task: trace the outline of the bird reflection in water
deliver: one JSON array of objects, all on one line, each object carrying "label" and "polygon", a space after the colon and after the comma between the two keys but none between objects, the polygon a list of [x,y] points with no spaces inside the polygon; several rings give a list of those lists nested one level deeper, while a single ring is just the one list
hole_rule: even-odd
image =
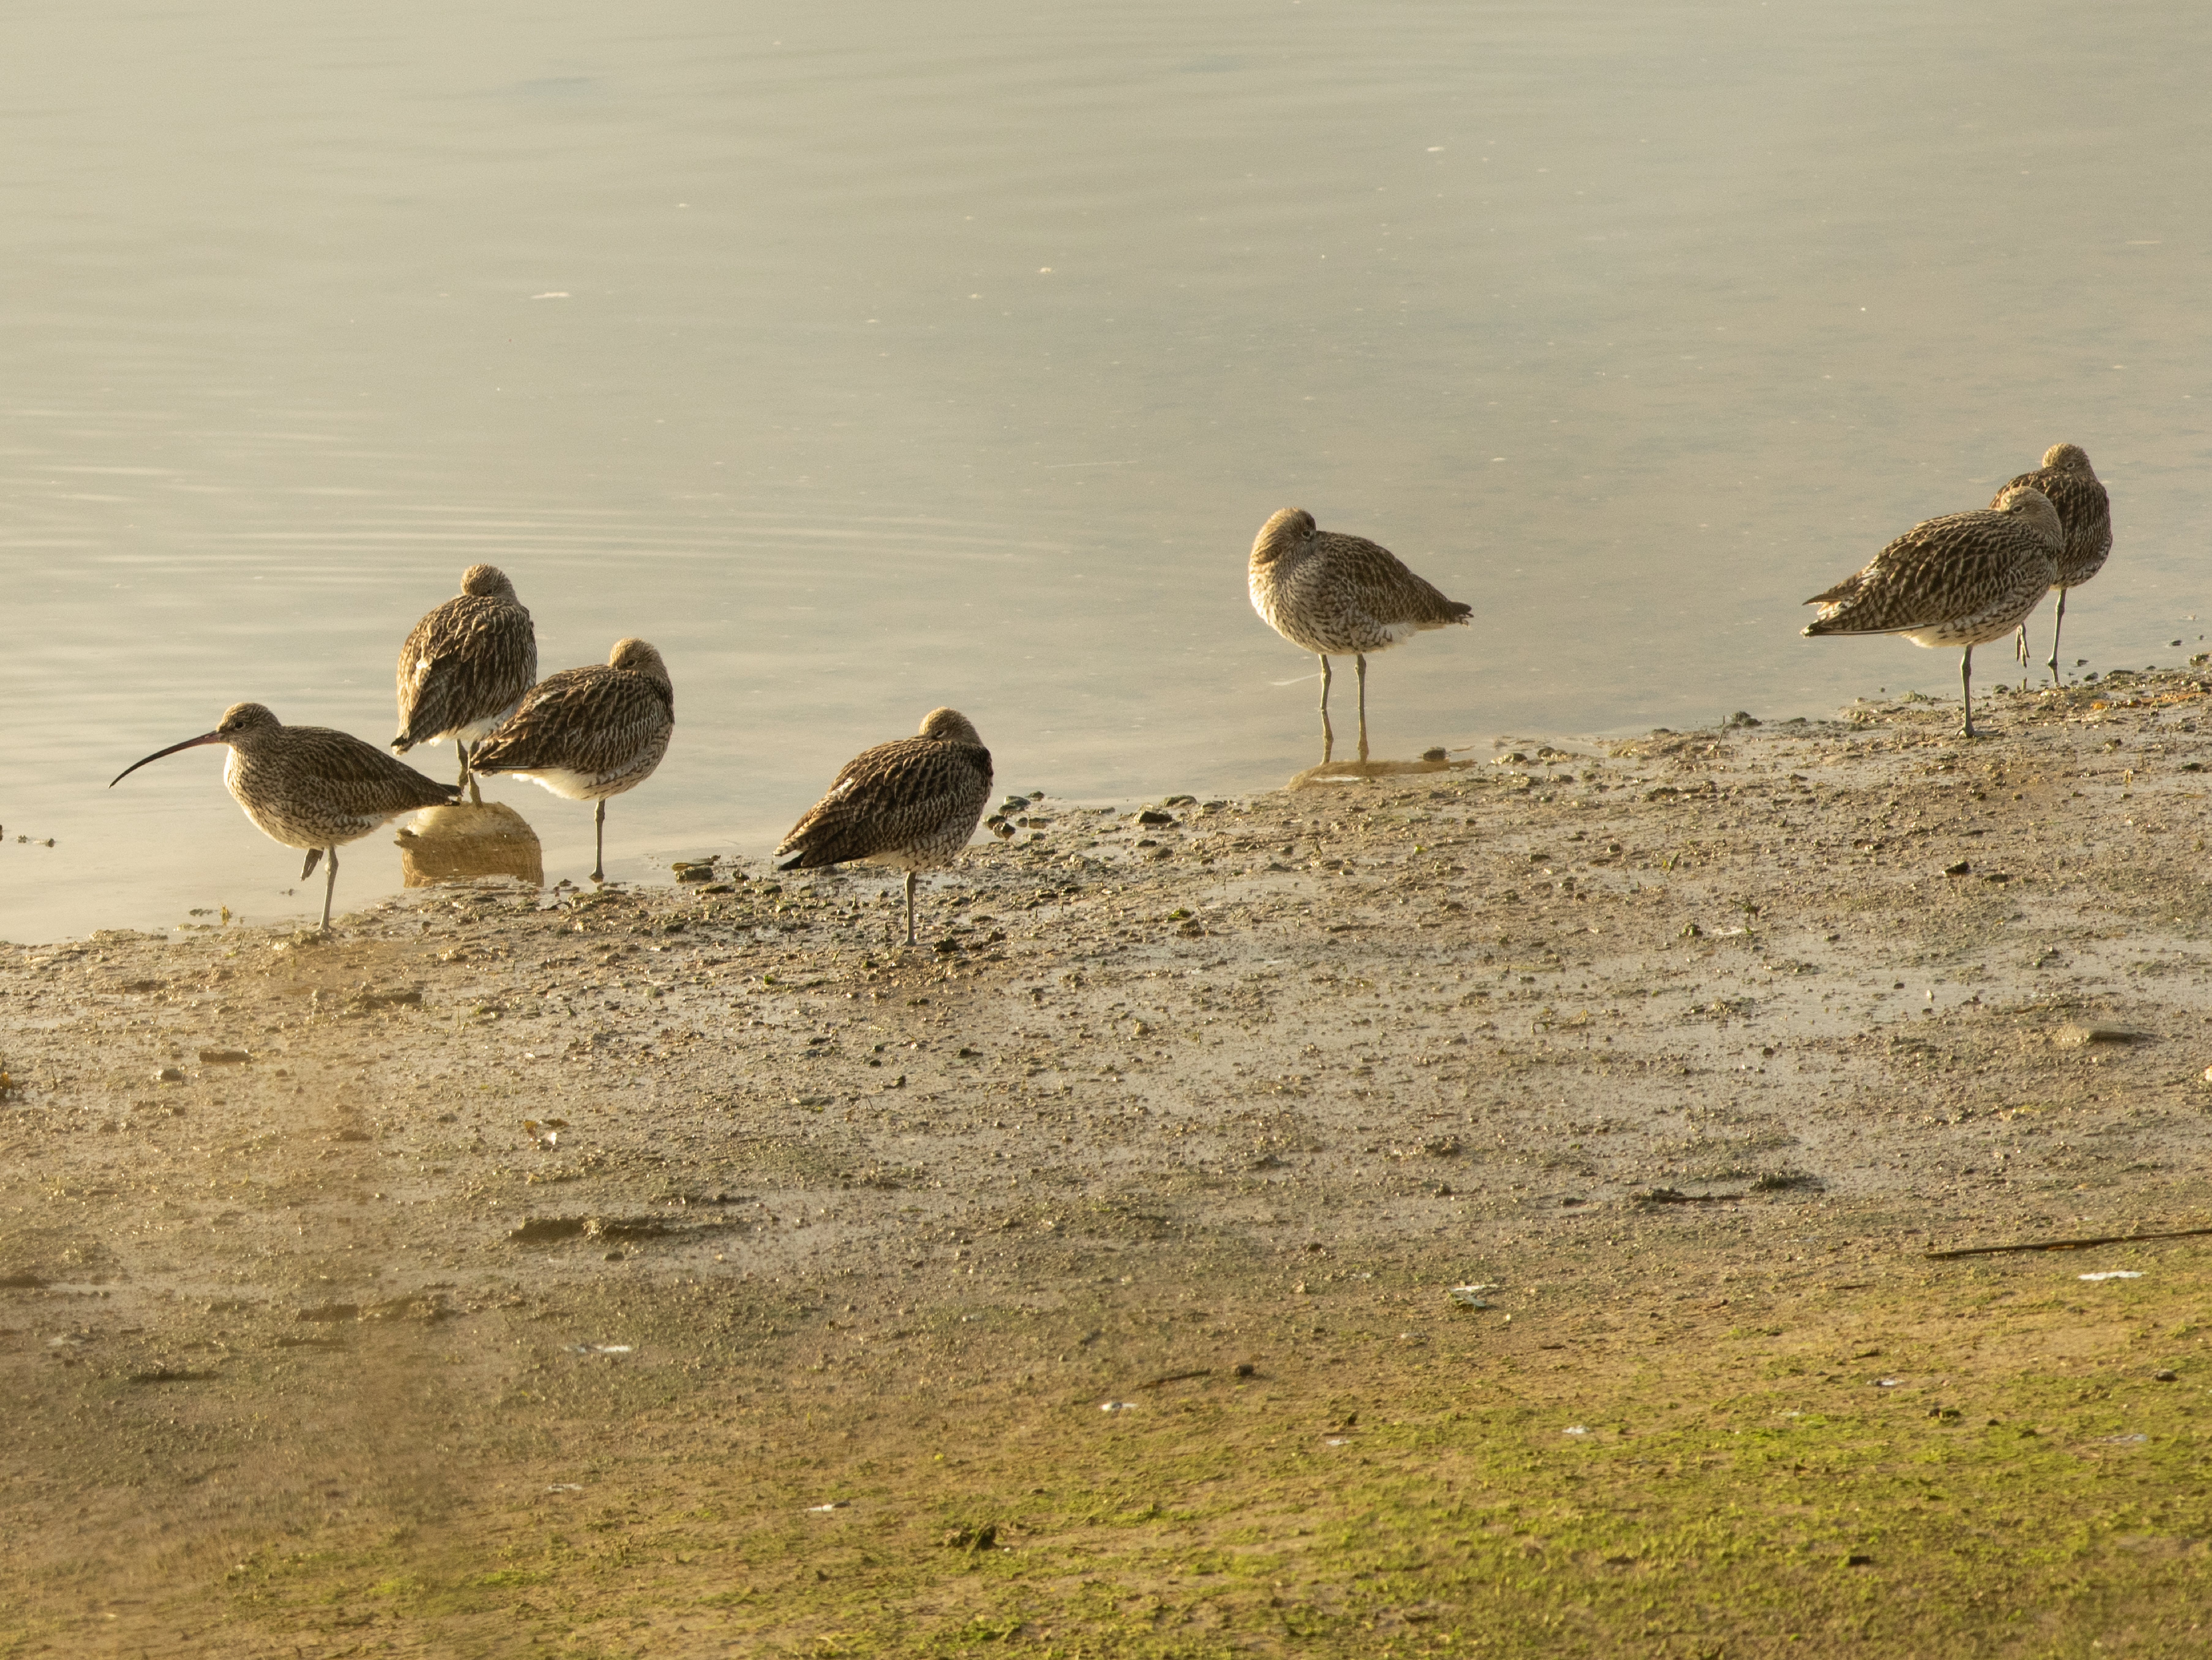
[{"label": "bird reflection in water", "polygon": [[1443,748],[1431,748],[1416,761],[1336,761],[1326,758],[1321,763],[1294,775],[1285,787],[1295,789],[1325,784],[1473,770],[1475,763],[1471,760],[1453,760]]},{"label": "bird reflection in water", "polygon": [[463,804],[428,808],[398,832],[404,886],[411,888],[504,876],[538,888],[544,885],[542,847],[536,833],[517,811],[505,804]]}]

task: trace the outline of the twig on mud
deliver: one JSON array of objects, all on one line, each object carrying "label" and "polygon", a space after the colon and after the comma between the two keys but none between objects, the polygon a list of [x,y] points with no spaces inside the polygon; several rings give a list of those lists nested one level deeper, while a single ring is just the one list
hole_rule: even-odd
[{"label": "twig on mud", "polygon": [[1138,1384],[1134,1388],[1146,1389],[1155,1389],[1176,1382],[1191,1380],[1212,1375],[1212,1367],[1165,1375]]},{"label": "twig on mud", "polygon": [[2173,1231],[1962,1248],[1924,1253],[1925,1260],[1948,1260],[1986,1255],[2071,1250],[2102,1245],[2196,1237],[2212,1236],[2212,1226]]}]

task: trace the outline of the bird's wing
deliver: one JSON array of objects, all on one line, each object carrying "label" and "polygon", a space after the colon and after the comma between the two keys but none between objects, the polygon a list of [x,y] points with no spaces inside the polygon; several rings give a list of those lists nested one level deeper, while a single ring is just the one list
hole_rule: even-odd
[{"label": "bird's wing", "polygon": [[278,761],[295,777],[295,787],[313,789],[320,799],[343,813],[365,817],[391,816],[453,800],[459,794],[457,785],[434,781],[374,745],[341,730],[312,727],[286,727],[291,739]]},{"label": "bird's wing", "polygon": [[963,820],[970,834],[988,802],[991,772],[988,752],[975,746],[912,737],[873,747],[847,763],[823,797],[798,823],[778,846],[777,856],[795,853],[801,867],[831,865],[875,857],[945,833],[945,827]]},{"label": "bird's wing", "polygon": [[588,774],[610,774],[633,765],[641,751],[665,739],[673,725],[669,701],[659,688],[644,676],[599,665],[559,671],[532,687],[512,715],[471,752],[471,767],[479,771],[522,772],[556,768]]},{"label": "bird's wing", "polygon": [[1367,538],[1344,533],[1323,532],[1316,535],[1316,568],[1327,570],[1333,581],[1341,583],[1361,607],[1379,623],[1441,624],[1462,621],[1470,614],[1472,606],[1449,599],[1442,591],[1414,572],[1389,550]]},{"label": "bird's wing", "polygon": [[1980,510],[1943,516],[1917,525],[1882,549],[1863,569],[1807,602],[1824,608],[1808,631],[1832,635],[1890,633],[1933,626],[1974,610],[1983,596],[2006,593],[2021,585],[2023,554],[2050,555],[2037,538],[2008,515]]}]

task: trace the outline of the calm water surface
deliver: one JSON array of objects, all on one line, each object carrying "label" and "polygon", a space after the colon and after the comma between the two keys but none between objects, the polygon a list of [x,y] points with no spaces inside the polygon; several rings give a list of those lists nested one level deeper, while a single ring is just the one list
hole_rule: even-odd
[{"label": "calm water surface", "polygon": [[[20,940],[173,922],[220,903],[252,921],[309,914],[320,892],[228,802],[216,750],[188,751],[105,790],[116,770],[245,700],[385,740],[398,643],[473,560],[506,567],[536,616],[545,668],[597,660],[624,633],[658,643],[677,681],[678,735],[658,776],[609,808],[610,873],[635,879],[709,851],[763,855],[848,756],[949,702],[976,720],[1007,787],[1100,800],[1271,786],[1317,757],[1312,666],[1249,612],[1243,561],[1258,525],[1286,503],[1382,540],[1477,613],[1374,664],[1376,752],[1831,709],[1875,687],[1954,690],[1957,658],[1891,642],[1802,642],[1799,605],[1918,518],[1976,505],[2059,438],[2085,445],[2115,495],[2115,558],[2069,611],[2066,655],[2102,668],[2178,661],[2212,630],[2203,560],[2212,15],[2181,8],[1389,3],[857,6],[377,7],[371,16],[218,0],[191,10],[94,3],[15,15],[0,120],[0,234],[8,246],[0,426],[9,607],[0,935]],[[545,837],[549,876],[589,870],[589,808],[499,781]],[[398,886],[387,834],[345,854],[342,908]]]}]

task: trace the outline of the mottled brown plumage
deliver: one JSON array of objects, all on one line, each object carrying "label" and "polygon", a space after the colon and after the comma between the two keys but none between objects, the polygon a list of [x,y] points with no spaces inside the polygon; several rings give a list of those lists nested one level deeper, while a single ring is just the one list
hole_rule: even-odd
[{"label": "mottled brown plumage", "polygon": [[862,860],[903,869],[908,945],[915,944],[915,895],[916,871],[948,866],[971,838],[988,804],[993,777],[991,757],[972,723],[956,710],[939,707],[924,718],[917,736],[872,747],[844,765],[823,799],[796,824],[775,851],[781,869],[821,867]]},{"label": "mottled brown plumage", "polygon": [[2030,487],[2013,486],[2000,493],[1996,508],[1952,514],[1920,523],[1885,547],[1861,570],[1804,603],[1822,606],[1815,620],[1802,630],[1806,636],[1899,633],[1923,647],[1962,646],[1963,735],[1972,739],[1971,659],[1972,646],[2012,633],[2054,581],[2064,532],[2050,499]]},{"label": "mottled brown plumage", "polygon": [[432,609],[412,629],[398,655],[396,679],[399,729],[391,745],[396,753],[449,737],[454,739],[460,762],[460,782],[481,802],[471,773],[470,744],[492,732],[509,715],[536,678],[537,653],[532,620],[502,570],[479,563],[464,572],[459,595]]},{"label": "mottled brown plumage", "polygon": [[615,643],[607,662],[557,672],[530,689],[513,714],[475,748],[471,763],[478,774],[506,773],[532,781],[567,799],[596,800],[594,881],[604,881],[604,826],[606,799],[636,787],[653,773],[666,752],[673,726],[672,682],[658,650],[641,639],[627,638]]},{"label": "mottled brown plumage", "polygon": [[1359,686],[1359,759],[1364,764],[1369,754],[1364,708],[1365,653],[1382,651],[1421,630],[1469,622],[1472,605],[1451,600],[1382,547],[1361,537],[1318,531],[1310,513],[1287,508],[1274,514],[1261,529],[1250,552],[1248,582],[1251,601],[1257,613],[1284,638],[1320,657],[1325,763],[1333,757],[1333,731],[1328,714],[1331,654],[1355,654]]},{"label": "mottled brown plumage", "polygon": [[223,781],[253,824],[278,843],[307,851],[302,881],[326,854],[329,862],[321,927],[328,928],[340,845],[361,838],[396,818],[458,799],[459,786],[438,783],[357,737],[326,727],[286,726],[263,704],[242,702],[229,708],[216,730],[156,751],[118,775],[112,785],[151,761],[190,747],[219,744],[229,747]]},{"label": "mottled brown plumage", "polygon": [[[2071,443],[2058,443],[2046,450],[2039,470],[2013,477],[2003,489],[2024,486],[2039,490],[2051,500],[2064,532],[2064,545],[2058,561],[2052,652],[2047,665],[2056,685],[2059,680],[2059,642],[2069,588],[2087,582],[2100,570],[2110,554],[2112,538],[2108,492],[2097,477],[2084,450]],[[2026,661],[2024,640],[2021,661]]]}]

